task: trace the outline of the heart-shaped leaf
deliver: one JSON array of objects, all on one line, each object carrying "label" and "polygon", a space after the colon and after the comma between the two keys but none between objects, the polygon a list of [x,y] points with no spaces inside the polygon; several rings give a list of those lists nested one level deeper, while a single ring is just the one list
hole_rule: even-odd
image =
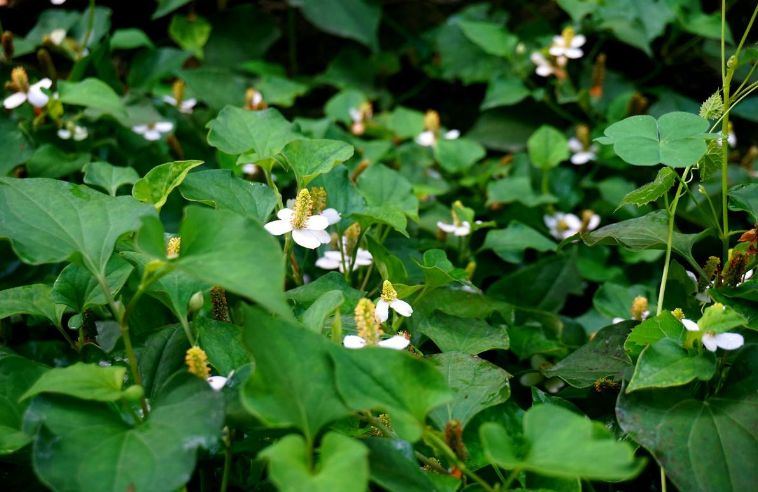
[{"label": "heart-shaped leaf", "polygon": [[195,160],[187,160],[185,161],[175,161],[161,164],[152,168],[146,175],[135,182],[132,191],[132,195],[139,201],[153,204],[159,211],[165,203],[171,191],[181,184],[191,169],[203,164],[203,161]]}]

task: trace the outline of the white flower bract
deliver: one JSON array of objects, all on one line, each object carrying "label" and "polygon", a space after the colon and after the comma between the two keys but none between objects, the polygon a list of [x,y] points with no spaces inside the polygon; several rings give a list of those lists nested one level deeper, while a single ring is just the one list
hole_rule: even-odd
[{"label": "white flower bract", "polygon": [[228,378],[221,376],[210,376],[207,380],[212,389],[216,391],[220,391],[227,384]]},{"label": "white flower bract", "polygon": [[571,59],[577,59],[582,57],[584,53],[580,48],[586,43],[586,36],[579,34],[575,34],[570,36],[560,35],[554,36],[552,44],[549,50],[550,54],[557,57],[565,57]]},{"label": "white flower bract", "polygon": [[191,114],[197,102],[196,98],[191,98],[183,100],[178,105],[176,99],[172,96],[163,96],[163,101],[175,107],[182,113],[187,114]]},{"label": "white flower bract", "polygon": [[[701,340],[705,348],[713,353],[719,348],[726,350],[734,350],[740,348],[744,343],[744,337],[737,333],[723,332],[725,333],[705,332],[702,336]],[[681,321],[687,331],[694,332],[700,331],[699,325],[694,321],[687,319],[682,319]]]},{"label": "white flower bract", "polygon": [[146,140],[153,141],[159,140],[164,133],[168,133],[172,131],[174,127],[174,123],[167,121],[157,122],[148,124],[144,124],[132,126],[132,130],[136,133],[142,135]]},{"label": "white flower bract", "polygon": [[276,213],[279,220],[270,221],[264,226],[268,232],[274,235],[281,235],[291,231],[293,240],[300,246],[310,249],[316,249],[322,244],[328,244],[331,239],[329,235],[325,230],[330,224],[328,218],[322,215],[313,215],[307,218],[302,228],[295,228],[293,222],[294,210],[289,208],[285,208]]},{"label": "white flower bract", "polygon": [[568,142],[568,146],[572,154],[570,159],[573,164],[578,165],[582,165],[587,163],[596,159],[597,146],[593,144],[586,148],[577,137],[571,137]]},{"label": "white flower bract", "polygon": [[437,223],[437,227],[441,230],[447,233],[452,233],[456,236],[465,236],[470,235],[471,231],[471,224],[467,221],[463,221],[460,225],[450,224],[439,221]]},{"label": "white flower bract", "polygon": [[52,85],[52,80],[48,78],[44,78],[29,87],[28,92],[19,91],[12,94],[4,99],[3,103],[4,109],[13,109],[28,101],[33,107],[42,108],[49,102],[49,96],[44,93],[42,89],[49,89]]},{"label": "white flower bract", "polygon": [[[399,335],[392,336],[393,337],[379,341],[377,346],[397,350],[403,350],[411,343],[405,336]],[[366,340],[359,336],[355,335],[346,335],[343,340],[343,346],[352,349],[359,349],[365,347],[367,343]]]},{"label": "white flower bract", "polygon": [[[344,265],[342,261],[342,254],[338,251],[326,251],[323,256],[317,259],[315,263],[316,266],[323,269],[330,270],[338,269],[342,273],[344,273],[345,269],[354,270],[362,266],[368,266],[372,264],[373,258],[370,252],[359,247],[355,256],[355,264],[352,263],[353,260],[351,255],[346,256]],[[343,244],[346,242],[343,238]]]}]

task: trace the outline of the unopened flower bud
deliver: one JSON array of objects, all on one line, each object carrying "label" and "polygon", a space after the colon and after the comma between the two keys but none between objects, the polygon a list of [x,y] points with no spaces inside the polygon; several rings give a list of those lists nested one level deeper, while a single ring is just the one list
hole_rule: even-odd
[{"label": "unopened flower bud", "polygon": [[2,48],[5,62],[9,62],[12,60],[14,53],[14,40],[12,32],[8,31],[4,31],[2,34],[1,39]]},{"label": "unopened flower bud", "polygon": [[144,396],[144,388],[140,385],[132,385],[125,390],[122,394],[122,399],[133,402],[137,402],[141,400]]},{"label": "unopened flower bud", "polygon": [[40,48],[37,52],[37,59],[43,73],[49,78],[55,80],[57,79],[57,71],[53,61],[48,51],[44,48]]},{"label": "unopened flower bud", "polygon": [[455,454],[460,461],[466,461],[468,458],[468,453],[463,440],[462,434],[463,428],[460,421],[456,419],[447,421],[444,432],[445,441],[448,446]]},{"label": "unopened flower bud", "polygon": [[439,131],[440,127],[440,119],[439,115],[436,111],[432,110],[428,110],[424,116],[424,128],[427,130],[435,133]]},{"label": "unopened flower bud", "polygon": [[199,292],[194,293],[190,300],[188,304],[189,310],[191,312],[196,312],[203,308],[204,302],[204,296],[202,291],[197,291]]},{"label": "unopened flower bud", "polygon": [[633,299],[631,310],[631,316],[633,320],[641,321],[645,319],[649,313],[648,308],[648,299],[643,296],[638,296]]}]

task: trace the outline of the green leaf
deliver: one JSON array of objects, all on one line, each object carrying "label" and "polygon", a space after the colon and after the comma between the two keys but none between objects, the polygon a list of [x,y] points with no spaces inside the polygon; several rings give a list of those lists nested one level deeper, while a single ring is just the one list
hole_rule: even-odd
[{"label": "green leaf", "polygon": [[0,354],[0,455],[12,453],[23,447],[31,441],[31,437],[21,430],[22,418],[29,401],[19,401],[20,397],[47,369],[45,366],[3,350]]},{"label": "green leaf", "polygon": [[672,112],[663,115],[658,120],[648,115],[640,115],[629,117],[606,128],[604,136],[596,140],[601,143],[608,145],[612,144],[617,155],[629,164],[644,166],[653,166],[661,163],[672,167],[684,167],[696,164],[706,151],[706,132],[709,126],[708,121],[696,115],[684,112]]},{"label": "green leaf", "polygon": [[83,186],[44,178],[28,179],[0,178],[0,209],[5,211],[0,217],[0,236],[9,238],[17,255],[25,262],[33,264],[56,263],[71,259],[76,255],[80,256],[83,264],[94,274],[105,275],[106,267],[117,239],[124,233],[138,229],[142,216],[155,216],[155,209],[137,202],[131,196],[110,197]]},{"label": "green leaf", "polygon": [[248,307],[245,312],[245,328],[243,332],[243,340],[254,356],[256,367],[255,371],[242,390],[241,396],[244,407],[271,426],[295,426],[304,433],[309,442],[313,442],[320,429],[330,422],[348,415],[350,411],[337,392],[333,367],[329,354],[331,344],[323,337],[298,326],[274,319]]},{"label": "green leaf", "polygon": [[43,393],[52,393],[65,395],[87,400],[106,402],[116,401],[122,398],[123,393],[122,386],[126,372],[126,368],[117,366],[102,367],[96,364],[86,364],[80,362],[64,368],[53,368],[42,375],[19,399],[24,400]]},{"label": "green leaf", "polygon": [[171,20],[168,31],[171,38],[183,49],[193,52],[199,59],[203,59],[203,48],[207,42],[211,32],[212,26],[207,20],[200,16],[195,15],[191,16],[174,15]]},{"label": "green leaf", "polygon": [[67,152],[51,144],[44,144],[36,149],[26,165],[29,175],[33,177],[39,177],[58,178],[78,172],[88,163],[91,157],[89,153]]},{"label": "green leaf", "polygon": [[10,119],[2,118],[0,121],[0,133],[3,137],[0,141],[0,154],[4,158],[0,162],[0,176],[5,176],[18,165],[27,161],[34,151],[34,147],[29,143],[24,134],[18,128],[17,123]]},{"label": "green leaf", "polygon": [[122,186],[128,184],[134,184],[139,178],[138,173],[131,167],[114,166],[106,162],[100,161],[86,163],[83,169],[84,175],[83,179],[84,183],[102,188],[112,196],[116,196],[117,190]]},{"label": "green leaf", "polygon": [[618,317],[625,319],[630,319],[631,315],[631,307],[636,297],[645,297],[649,302],[649,307],[655,305],[655,298],[657,294],[654,289],[647,285],[628,285],[618,284],[614,282],[605,282],[598,288],[593,297],[593,307],[602,315],[610,319]]},{"label": "green leaf", "polygon": [[297,307],[307,307],[313,304],[325,294],[330,291],[337,290],[341,292],[345,299],[345,309],[350,310],[354,309],[359,299],[363,297],[363,292],[349,286],[342,275],[336,272],[330,272],[305,285],[288,290],[286,293],[287,298]]},{"label": "green leaf", "polygon": [[467,274],[464,270],[455,268],[448,258],[445,252],[439,249],[431,249],[424,252],[422,262],[416,262],[419,268],[422,270],[425,280],[424,284],[426,289],[432,289],[446,285],[466,278]]},{"label": "green leaf", "polygon": [[510,375],[503,369],[487,361],[474,356],[458,352],[448,352],[431,356],[431,360],[442,374],[448,386],[453,392],[453,400],[432,411],[430,417],[440,429],[444,429],[447,422],[454,419],[459,421],[464,428],[472,418],[483,409],[505,402],[510,397],[510,388],[508,382]]},{"label": "green leaf", "polygon": [[379,347],[369,347],[357,350],[331,346],[331,350],[335,365],[337,387],[340,394],[349,407],[356,411],[374,409],[389,413],[393,427],[400,437],[412,442],[417,441],[421,436],[427,414],[436,407],[449,401],[451,396],[442,376],[436,368],[426,361],[414,358],[407,353]]},{"label": "green leaf", "polygon": [[304,326],[315,333],[322,333],[323,328],[326,321],[335,311],[339,307],[345,302],[345,297],[340,290],[332,290],[326,292],[315,301],[311,305],[302,315],[302,322]]},{"label": "green leaf", "polygon": [[207,318],[194,318],[192,325],[198,336],[198,344],[207,353],[210,364],[219,374],[226,376],[233,371],[250,362],[251,357],[245,349],[242,343],[242,330],[239,326]]},{"label": "green leaf", "polygon": [[[573,254],[550,256],[506,276],[499,280],[490,287],[488,294],[495,297],[500,297],[508,303],[525,307],[532,307],[550,311],[559,311],[570,294],[580,295],[583,291],[583,286],[580,275],[576,266],[576,259]],[[524,285],[529,285],[529,289],[525,289]]]},{"label": "green leaf", "polygon": [[138,200],[145,203],[152,203],[159,211],[165,203],[171,191],[182,183],[190,170],[203,164],[203,161],[195,160],[187,160],[185,161],[174,161],[161,164],[152,168],[146,175],[135,182],[132,191],[132,195]]},{"label": "green leaf", "polygon": [[175,264],[177,268],[211,285],[216,285],[253,300],[275,313],[288,319],[292,316],[284,298],[283,287],[285,274],[283,257],[277,241],[263,227],[257,223],[231,212],[191,206],[185,209],[185,215],[180,228],[181,244],[180,256]]},{"label": "green leaf", "polygon": [[638,0],[634,2],[628,2],[621,0],[614,0],[603,3],[602,7],[594,6],[595,9],[599,8],[598,16],[601,21],[600,28],[610,29],[618,39],[645,52],[649,57],[653,56],[649,43],[664,32],[666,25],[675,19],[669,3],[663,0]]},{"label": "green leaf", "polygon": [[351,216],[357,218],[361,225],[362,229],[366,230],[368,226],[375,223],[388,225],[401,234],[408,237],[407,229],[407,218],[403,211],[390,205],[384,207],[374,206],[366,207],[358,211],[353,212]]},{"label": "green leaf", "polygon": [[625,442],[617,442],[604,425],[556,405],[542,404],[533,407],[525,413],[523,420],[523,436],[510,435],[502,425],[492,422],[483,423],[479,431],[486,455],[491,462],[503,468],[528,470],[547,476],[596,480],[617,481],[631,479],[644,468],[644,460],[635,460],[633,447]]},{"label": "green leaf", "polygon": [[306,185],[317,176],[328,172],[337,165],[351,158],[355,149],[350,145],[342,141],[321,139],[303,139],[290,142],[282,149],[282,156],[302,184]]},{"label": "green leaf", "polygon": [[530,160],[536,166],[544,171],[554,167],[569,158],[569,153],[568,142],[565,136],[559,131],[552,126],[543,125],[528,138],[527,143],[527,147]]},{"label": "green leaf", "polygon": [[617,417],[622,430],[652,453],[666,471],[667,476],[679,490],[693,490],[735,492],[751,489],[758,480],[758,471],[754,465],[758,459],[758,438],[755,409],[758,402],[758,346],[753,344],[744,347],[733,362],[721,391],[705,399],[693,398],[689,392],[671,389],[640,391],[620,394],[616,408]]},{"label": "green leaf", "polygon": [[734,328],[740,327],[746,325],[746,319],[732,308],[719,304],[715,304],[705,309],[702,316],[697,323],[701,331],[708,332],[722,333]]},{"label": "green leaf", "polygon": [[543,371],[544,375],[548,377],[558,376],[572,386],[579,388],[586,388],[591,386],[599,379],[609,377],[616,381],[621,381],[624,373],[632,365],[628,356],[624,351],[624,342],[633,324],[630,321],[603,328],[587,343],[551,367]]},{"label": "green leaf", "polygon": [[98,79],[94,78],[87,78],[77,82],[71,82],[63,80],[59,81],[58,85],[59,99],[61,103],[88,107],[116,117],[126,117],[126,111],[119,97],[110,86]]},{"label": "green leaf", "polygon": [[523,255],[525,250],[530,248],[540,252],[551,251],[557,251],[557,244],[552,240],[530,227],[516,220],[512,220],[506,228],[488,231],[482,249],[491,249],[501,258],[505,261],[512,263],[521,263],[523,259]]},{"label": "green leaf", "polygon": [[[580,234],[584,242],[589,246],[607,244],[615,244],[636,251],[651,249],[665,249],[668,232],[668,219],[665,210],[657,210],[643,216],[608,225],[594,231]],[[705,235],[707,231],[696,234],[686,234],[673,231],[672,250],[687,259],[692,264],[697,264],[691,253],[693,245]]]},{"label": "green leaf", "polygon": [[291,434],[286,436],[262,451],[259,456],[269,461],[269,476],[279,490],[318,492],[361,492],[368,489],[369,468],[368,451],[364,445],[357,440],[334,432],[326,433],[321,443],[318,462],[312,465],[311,448],[302,436]]},{"label": "green leaf", "polygon": [[[189,301],[195,293],[208,289],[210,285],[188,272],[178,269],[169,272],[151,283],[145,290],[145,294],[158,300],[170,310],[179,320],[187,320],[189,311]],[[139,277],[143,279],[145,270],[153,259],[148,255],[132,252],[123,252],[123,256],[137,267]]]},{"label": "green leaf", "polygon": [[134,28],[126,28],[124,29],[118,29],[113,32],[110,41],[110,47],[112,51],[122,49],[134,49],[142,47],[151,48],[155,48],[149,37],[142,30]]},{"label": "green leaf", "polygon": [[458,20],[457,24],[465,36],[488,54],[509,58],[514,54],[516,45],[518,41],[517,37],[507,32],[504,25],[493,22],[466,20]]},{"label": "green leaf", "polygon": [[666,194],[676,181],[677,173],[669,167],[665,167],[660,169],[653,182],[648,183],[625,195],[620,205],[633,204],[639,207],[655,200]]},{"label": "green leaf", "polygon": [[184,360],[186,352],[190,347],[187,337],[179,325],[175,324],[160,329],[150,334],[144,343],[138,358],[138,364],[146,396],[152,400],[158,395],[161,388],[174,374],[180,371],[186,373],[186,364]]},{"label": "green leaf", "polygon": [[516,78],[495,78],[489,82],[484,100],[480,106],[480,110],[485,110],[503,106],[507,106],[515,104],[526,98],[530,93],[529,89],[525,87],[521,80]]},{"label": "green leaf", "polygon": [[43,317],[49,320],[57,327],[61,327],[61,320],[65,307],[53,299],[51,287],[45,284],[32,284],[8,289],[0,291],[0,319],[21,314]]},{"label": "green leaf", "polygon": [[241,108],[226,106],[219,112],[218,116],[206,125],[209,129],[208,140],[209,144],[228,154],[239,154],[251,151],[255,152],[257,160],[269,159],[281,151],[287,143],[303,137],[295,132],[294,126],[290,123],[275,109],[271,108],[260,111],[248,111]]},{"label": "green leaf", "polygon": [[[60,273],[54,284],[52,292],[52,298],[55,302],[66,306],[78,313],[82,313],[86,310],[93,307],[108,304],[105,294],[92,273],[82,266],[75,264],[69,264]],[[111,290],[111,295],[115,298],[133,270],[133,267],[119,256],[112,256],[106,267],[105,276],[108,285]]]},{"label": "green leaf", "polygon": [[738,185],[731,188],[728,193],[729,199],[729,210],[744,211],[749,213],[752,221],[758,221],[758,184],[749,184],[745,185]]},{"label": "green leaf", "polygon": [[154,13],[152,17],[153,20],[161,17],[183,6],[192,0],[158,0],[158,8]]},{"label": "green leaf", "polygon": [[639,356],[644,347],[655,343],[663,339],[671,339],[681,344],[684,340],[686,335],[686,331],[682,323],[669,312],[665,311],[659,315],[645,320],[634,328],[624,343],[624,349],[633,357]]},{"label": "green leaf", "polygon": [[371,480],[387,490],[393,492],[436,492],[441,490],[434,486],[430,479],[430,473],[426,473],[419,467],[411,445],[405,440],[370,437],[361,441],[370,451],[369,457]]},{"label": "green leaf", "polygon": [[276,204],[276,199],[273,191],[264,184],[249,181],[233,176],[229,170],[212,170],[200,171],[188,174],[180,186],[179,191],[186,200],[199,202],[215,208],[229,210],[252,220],[263,223],[268,219]]},{"label": "green leaf", "polygon": [[307,19],[321,30],[337,36],[353,39],[373,49],[378,49],[377,32],[381,15],[381,4],[370,0],[288,0],[290,5],[300,8],[302,13]]},{"label": "green leaf", "polygon": [[224,419],[222,395],[212,390],[206,382],[184,372],[167,381],[160,394],[151,403],[151,413],[142,423],[127,423],[119,412],[109,405],[97,402],[86,402],[69,398],[51,396],[34,400],[26,414],[27,422],[41,427],[37,435],[32,458],[35,471],[41,481],[55,490],[94,490],[118,492],[131,489],[170,492],[181,488],[191,477],[195,464],[198,448],[211,448],[219,439]]},{"label": "green leaf", "polygon": [[424,114],[420,112],[398,105],[388,117],[387,125],[389,129],[393,131],[396,136],[401,139],[412,138],[424,131]]},{"label": "green leaf", "polygon": [[519,202],[530,208],[545,204],[554,203],[558,200],[553,195],[537,194],[533,189],[531,183],[530,178],[526,176],[513,176],[488,182],[487,187],[487,204],[506,204],[515,202]]},{"label": "green leaf", "polygon": [[486,155],[485,149],[478,143],[472,140],[462,138],[449,140],[444,138],[438,141],[434,148],[434,152],[435,158],[443,169],[451,173],[462,172],[467,170]]},{"label": "green leaf", "polygon": [[433,316],[422,319],[419,326],[421,332],[427,336],[439,347],[442,352],[458,352],[475,355],[489,350],[500,349],[505,350],[509,348],[509,337],[504,325],[493,326],[483,320],[453,316],[437,311]]},{"label": "green leaf", "polygon": [[413,193],[411,183],[399,173],[383,165],[373,165],[361,174],[357,181],[357,187],[366,200],[367,206],[382,207],[389,210],[396,209],[401,211],[410,217],[416,219],[418,215],[418,200]]},{"label": "green leaf", "polygon": [[664,338],[644,348],[640,354],[631,380],[626,389],[626,393],[648,388],[664,388],[684,385],[695,379],[706,381],[713,377],[716,367],[714,357],[710,354],[689,353],[675,340]]}]

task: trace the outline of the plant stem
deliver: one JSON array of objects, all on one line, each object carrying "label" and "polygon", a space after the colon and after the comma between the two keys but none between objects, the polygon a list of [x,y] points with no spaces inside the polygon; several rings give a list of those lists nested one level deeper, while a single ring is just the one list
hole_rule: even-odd
[{"label": "plant stem", "polygon": [[89,0],[89,8],[87,24],[87,28],[82,43],[81,50],[80,54],[82,54],[86,49],[94,27],[95,9],[95,0]]},{"label": "plant stem", "polygon": [[666,492],[667,490],[667,484],[665,471],[663,467],[660,467],[660,474],[661,488],[661,492]]},{"label": "plant stem", "polygon": [[515,468],[515,469],[511,471],[506,480],[503,484],[501,488],[504,490],[509,490],[510,486],[515,480],[518,476],[521,471],[519,468]]},{"label": "plant stem", "polygon": [[[231,433],[227,439],[225,439],[225,444],[224,463],[222,479],[220,487],[220,492],[226,492],[228,488],[228,484],[232,458],[231,441]],[[229,429],[229,434],[231,431]]]},{"label": "plant stem", "polygon": [[668,228],[665,259],[663,271],[659,291],[657,305],[656,315],[660,315],[663,309],[664,300],[672,251],[673,233],[677,206],[683,190],[684,184],[691,167],[687,167],[684,171],[681,177],[673,200],[671,204],[667,209],[668,217]]},{"label": "plant stem", "polygon": [[440,450],[446,457],[449,460],[465,475],[478,484],[487,492],[496,492],[496,489],[491,486],[475,473],[468,469],[466,466],[440,437],[433,431],[426,429],[424,432],[424,438],[432,444],[432,447]]}]

